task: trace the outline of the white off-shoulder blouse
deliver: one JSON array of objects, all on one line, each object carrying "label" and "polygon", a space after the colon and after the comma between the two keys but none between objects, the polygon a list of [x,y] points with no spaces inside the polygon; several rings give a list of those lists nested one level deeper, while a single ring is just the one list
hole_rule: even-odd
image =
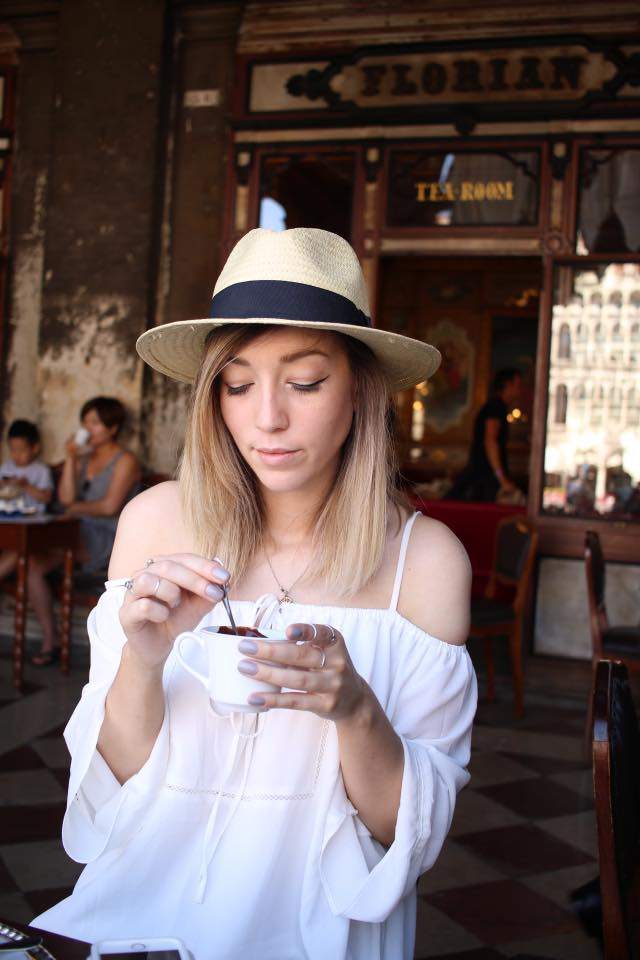
[{"label": "white off-shoulder blouse", "polygon": [[[281,608],[273,627],[296,622],[329,623],[343,634],[356,671],[369,683],[403,744],[405,762],[395,838],[389,849],[374,840],[344,791],[335,725],[308,712],[281,710],[222,718],[213,711],[204,687],[183,668],[173,651],[164,666],[165,718],[150,757],[140,771],[121,786],[96,749],[107,693],[117,673],[125,637],[117,615],[125,592],[123,581],[110,581],[88,621],[91,650],[90,677],[64,734],[72,757],[68,801],[61,838],[68,855],[86,865],[71,896],[31,921],[35,927],[90,942],[109,938],[180,937],[198,960],[405,960],[413,958],[417,878],[436,861],[451,823],[457,793],[467,782],[472,722],[478,697],[475,675],[466,647],[444,643],[403,618],[396,610],[412,517],[405,528],[391,604],[383,610],[292,603]],[[236,600],[232,607],[237,623],[253,623],[256,604]],[[220,604],[201,621],[201,627],[227,622]]]}]

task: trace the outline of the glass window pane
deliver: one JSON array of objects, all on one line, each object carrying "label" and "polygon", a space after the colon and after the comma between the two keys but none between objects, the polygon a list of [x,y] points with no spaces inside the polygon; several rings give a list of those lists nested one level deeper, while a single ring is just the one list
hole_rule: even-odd
[{"label": "glass window pane", "polygon": [[557,270],[552,324],[543,506],[545,512],[584,517],[598,516],[640,519],[640,374],[637,339],[640,334],[635,309],[640,293],[640,264],[609,263],[582,268],[561,267]]},{"label": "glass window pane", "polygon": [[281,230],[297,227],[315,227],[334,232],[350,240],[354,178],[355,174],[354,155],[349,153],[332,154],[319,152],[307,152],[284,155],[269,155],[262,158],[260,177],[260,226]]},{"label": "glass window pane", "polygon": [[491,226],[495,225],[524,226],[536,225],[538,218],[539,153],[535,151],[503,152],[459,152],[398,150],[391,153],[389,167],[389,181],[386,222],[389,227]]},{"label": "glass window pane", "polygon": [[584,149],[581,154],[580,165],[580,187],[576,249],[579,254],[598,253],[623,253],[640,251],[640,148],[622,149]]}]

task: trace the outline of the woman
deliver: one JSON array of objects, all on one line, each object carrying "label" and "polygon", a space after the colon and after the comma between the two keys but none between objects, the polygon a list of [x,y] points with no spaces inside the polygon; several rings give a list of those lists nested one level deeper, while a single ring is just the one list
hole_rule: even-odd
[{"label": "woman", "polygon": [[[66,733],[73,760],[63,838],[68,854],[88,864],[71,897],[36,919],[33,925],[81,939],[170,934],[184,940],[197,960],[218,958],[394,960],[413,957],[417,877],[435,861],[449,827],[456,793],[465,783],[477,686],[466,648],[470,578],[466,553],[447,528],[427,518],[411,516],[391,487],[390,439],[385,428],[390,391],[421,381],[437,367],[438,352],[424,344],[371,328],[361,267],[346,240],[317,229],[253,230],[236,245],[215,287],[211,319],[165,325],[142,336],[138,350],[155,368],[195,384],[179,480],[147,491],[127,506],[120,520],[107,591],[90,617],[92,675]],[[248,698],[267,711],[247,730],[241,713],[222,719],[211,709],[206,692],[177,661],[173,640],[184,629],[227,622],[220,600],[227,585],[236,623],[252,624],[258,607],[270,610],[270,625],[285,628],[289,643],[267,649],[261,641],[242,639],[240,671],[289,690]]]},{"label": "woman", "polygon": [[[86,401],[81,410],[80,419],[88,435],[86,447],[80,448],[73,437],[66,442],[66,455],[58,485],[58,497],[67,514],[80,518],[81,543],[77,558],[83,572],[97,574],[107,571],[120,512],[124,504],[138,491],[141,472],[136,456],[123,448],[118,439],[126,418],[125,408],[117,398],[99,396]],[[60,553],[34,557],[29,566],[29,597],[43,631],[43,640],[40,652],[31,661],[34,666],[48,666],[57,659],[52,592],[45,575],[63,562]]]}]

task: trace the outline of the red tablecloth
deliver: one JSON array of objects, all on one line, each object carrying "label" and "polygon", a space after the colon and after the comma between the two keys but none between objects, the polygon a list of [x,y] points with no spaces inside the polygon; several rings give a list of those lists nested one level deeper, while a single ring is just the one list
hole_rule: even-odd
[{"label": "red tablecloth", "polygon": [[496,529],[500,520],[506,517],[525,514],[525,507],[501,505],[490,503],[477,503],[449,500],[426,500],[416,496],[410,497],[416,508],[426,515],[439,520],[447,525],[459,538],[468,552],[473,572],[473,584],[472,591],[474,596],[482,596],[492,570]]}]

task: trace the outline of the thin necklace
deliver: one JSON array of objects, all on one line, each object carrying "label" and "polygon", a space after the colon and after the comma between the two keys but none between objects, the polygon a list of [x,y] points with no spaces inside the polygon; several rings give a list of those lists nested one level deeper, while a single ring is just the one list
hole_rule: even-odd
[{"label": "thin necklace", "polygon": [[270,571],[280,591],[280,596],[278,600],[279,605],[288,604],[295,602],[293,597],[291,595],[291,591],[304,576],[309,568],[311,561],[306,565],[302,572],[288,588],[281,584],[272,565],[269,555],[265,546],[264,551]]}]

